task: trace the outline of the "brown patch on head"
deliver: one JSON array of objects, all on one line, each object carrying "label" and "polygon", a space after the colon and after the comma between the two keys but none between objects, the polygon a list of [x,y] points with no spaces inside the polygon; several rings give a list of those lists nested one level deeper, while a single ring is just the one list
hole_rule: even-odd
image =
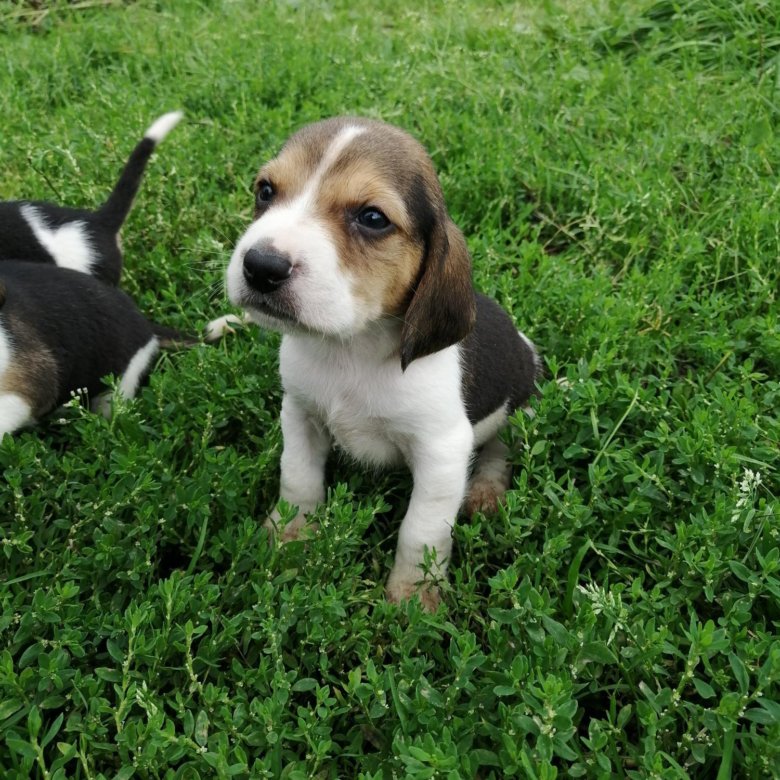
[{"label": "brown patch on head", "polygon": [[[461,341],[472,329],[476,314],[471,275],[471,261],[463,235],[449,217],[440,184],[429,156],[421,144],[400,129],[377,122],[364,122],[365,132],[355,137],[344,150],[323,179],[320,201],[333,200],[353,215],[361,208],[368,206],[379,208],[395,226],[391,233],[368,241],[355,239],[355,228],[335,232],[343,265],[355,279],[355,295],[368,302],[381,301],[381,314],[404,315],[401,350],[402,365]],[[328,217],[331,224],[338,226],[338,208],[331,207]]]},{"label": "brown patch on head", "polygon": [[[303,127],[286,141],[277,156],[262,166],[256,177],[254,184],[255,194],[263,182],[271,183],[275,191],[274,204],[289,200],[300,194],[317,170],[333,140],[351,122],[346,118],[334,118]],[[256,219],[264,213],[267,207],[257,204],[254,217]]]},{"label": "brown patch on head", "polygon": [[[333,167],[323,177],[317,200],[317,216],[328,225],[330,235],[336,245],[341,268],[351,279],[353,296],[375,316],[402,316],[407,306],[411,288],[418,276],[424,245],[410,208],[410,198],[377,162],[377,158],[362,154],[354,148],[362,138],[358,137]],[[386,231],[373,232],[360,227],[356,219],[364,209],[376,209],[390,221],[391,227]]]},{"label": "brown patch on head", "polygon": [[4,330],[10,335],[11,357],[10,363],[0,377],[0,393],[13,393],[25,398],[32,408],[33,415],[37,417],[54,408],[58,396],[59,376],[56,362],[51,352],[36,336],[32,329],[17,320],[6,317],[3,321]]},{"label": "brown patch on head", "polygon": [[[391,316],[404,318],[401,349],[403,368],[416,359],[461,341],[474,325],[475,306],[469,254],[463,236],[448,216],[441,188],[431,161],[422,145],[401,129],[373,120],[345,117],[324,121],[304,128],[289,139],[278,156],[260,170],[255,188],[267,181],[274,189],[273,199],[267,204],[258,204],[256,219],[276,204],[291,200],[312,186],[311,218],[325,226],[337,249],[340,266],[352,282],[352,293],[370,320]],[[360,224],[357,217],[368,208],[380,211],[390,222],[389,228],[374,230]],[[347,139],[348,128],[356,128],[360,131]]]}]

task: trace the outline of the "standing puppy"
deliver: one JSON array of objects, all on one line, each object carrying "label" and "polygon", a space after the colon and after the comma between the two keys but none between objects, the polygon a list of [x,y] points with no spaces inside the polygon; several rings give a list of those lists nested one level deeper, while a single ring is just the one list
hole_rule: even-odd
[{"label": "standing puppy", "polygon": [[[540,365],[534,348],[495,302],[473,291],[470,257],[462,234],[449,217],[432,163],[422,146],[402,130],[379,122],[356,118],[335,118],[303,128],[289,139],[277,157],[261,168],[256,181],[255,219],[238,243],[227,270],[228,295],[256,324],[283,332],[279,366],[284,390],[281,418],[284,443],[281,465],[281,498],[298,507],[299,515],[284,530],[284,539],[294,538],[315,506],[325,498],[324,467],[332,441],[362,462],[379,465],[407,462],[415,482],[408,510],[400,528],[396,559],[387,584],[387,598],[396,602],[418,592],[426,608],[434,609],[440,596],[421,569],[426,549],[435,554],[439,576],[444,574],[451,549],[451,531],[465,497],[468,511],[493,508],[510,483],[506,452],[497,435],[508,415],[531,396]],[[474,449],[481,448],[470,484],[469,469]]]},{"label": "standing puppy", "polygon": [[155,148],[181,119],[182,113],[177,111],[163,115],[150,126],[131,154],[115,186],[105,203],[95,211],[67,207],[40,201],[21,200],[0,202],[0,260],[23,261],[46,263],[87,273],[113,285],[119,284],[123,262],[119,236],[119,231],[129,212],[139,187],[147,164]]}]

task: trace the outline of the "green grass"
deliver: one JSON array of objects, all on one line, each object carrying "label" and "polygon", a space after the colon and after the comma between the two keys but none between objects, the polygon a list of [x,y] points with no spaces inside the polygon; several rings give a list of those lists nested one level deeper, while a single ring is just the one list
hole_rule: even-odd
[{"label": "green grass", "polygon": [[126,289],[158,320],[193,331],[226,309],[220,273],[250,214],[252,174],[294,128],[341,112],[380,117],[409,129],[430,149],[454,217],[469,238],[477,286],[498,299],[543,350],[548,368],[534,420],[517,415],[508,431],[516,484],[499,516],[460,522],[443,608],[434,616],[386,604],[382,592],[411,483],[405,473],[376,474],[334,457],[319,536],[307,545],[269,546],[261,523],[276,497],[280,448],[277,336],[246,330],[218,345],[165,356],[144,393],[109,422],[72,407],[0,445],[0,777],[5,778],[571,778],[777,778],[780,764],[780,474],[780,321],[780,184],[780,13],[770,0],[467,2],[177,2],[0,4],[0,197],[56,198],[75,205],[101,202],[140,132],[160,113],[182,106],[188,116],[159,150],[125,230]]}]

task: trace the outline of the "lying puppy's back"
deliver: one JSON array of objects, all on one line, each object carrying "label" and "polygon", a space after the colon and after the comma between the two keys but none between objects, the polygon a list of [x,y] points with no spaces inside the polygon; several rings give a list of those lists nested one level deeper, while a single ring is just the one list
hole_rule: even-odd
[{"label": "lying puppy's back", "polygon": [[159,348],[158,327],[146,319],[126,294],[87,275],[69,269],[8,261],[0,265],[0,434],[13,431],[70,399],[71,392],[85,390],[93,400],[106,389],[102,379],[109,374],[121,377],[119,391],[126,397],[132,397],[151,368]]}]

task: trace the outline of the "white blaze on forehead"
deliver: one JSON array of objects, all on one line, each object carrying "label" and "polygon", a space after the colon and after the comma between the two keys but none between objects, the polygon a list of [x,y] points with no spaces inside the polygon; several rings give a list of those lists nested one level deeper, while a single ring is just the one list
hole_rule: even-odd
[{"label": "white blaze on forehead", "polygon": [[353,125],[349,125],[340,131],[338,135],[332,140],[310,180],[308,182],[300,198],[309,198],[315,194],[324,175],[333,165],[350,142],[357,136],[365,132],[365,128]]},{"label": "white blaze on forehead", "polygon": [[355,137],[365,132],[365,128],[349,125],[341,130],[330,142],[319,163],[300,193],[288,203],[273,206],[250,226],[240,240],[234,252],[226,275],[228,295],[233,304],[243,305],[247,287],[243,275],[243,261],[247,250],[265,241],[277,251],[289,255],[294,267],[299,268],[288,284],[299,306],[298,317],[301,323],[315,330],[326,333],[340,333],[349,329],[365,315],[352,293],[352,280],[340,265],[338,251],[330,224],[313,216],[314,206],[323,177]]},{"label": "white blaze on forehead", "polygon": [[320,184],[324,176],[337,160],[344,150],[355,137],[365,132],[365,128],[349,125],[341,130],[331,141],[317,167],[300,194],[287,204],[272,207],[269,211],[250,226],[242,238],[237,248],[241,258],[254,245],[263,240],[270,240],[278,251],[289,253],[294,263],[301,255],[306,255],[306,244],[328,241],[326,228],[322,223],[309,218]]},{"label": "white blaze on forehead", "polygon": [[21,206],[20,212],[38,241],[53,258],[57,266],[71,269],[85,273],[91,273],[94,256],[90,243],[85,223],[81,221],[72,221],[55,228],[50,228],[46,223],[38,210],[30,204],[25,204]]}]

